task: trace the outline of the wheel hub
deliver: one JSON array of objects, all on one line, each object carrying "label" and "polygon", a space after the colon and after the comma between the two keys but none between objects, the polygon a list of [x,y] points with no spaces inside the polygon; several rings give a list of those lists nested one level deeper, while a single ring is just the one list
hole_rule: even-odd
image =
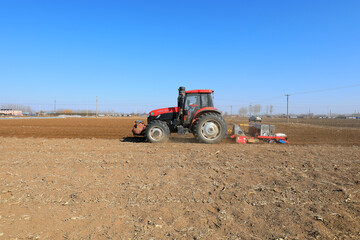
[{"label": "wheel hub", "polygon": [[161,139],[163,134],[162,129],[155,127],[152,129],[151,128],[151,132],[150,134],[151,138],[155,139],[153,140],[157,140]]},{"label": "wheel hub", "polygon": [[202,133],[205,138],[209,139],[213,139],[217,137],[219,133],[219,128],[215,123],[211,122],[205,122],[202,127]]}]

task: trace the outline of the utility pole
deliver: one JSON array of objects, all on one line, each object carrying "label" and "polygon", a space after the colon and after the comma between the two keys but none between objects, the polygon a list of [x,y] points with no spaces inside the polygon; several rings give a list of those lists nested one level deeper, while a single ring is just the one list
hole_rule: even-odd
[{"label": "utility pole", "polygon": [[289,123],[289,96],[291,95],[287,94],[285,95],[287,98],[287,123]]},{"label": "utility pole", "polygon": [[96,118],[98,115],[98,96],[96,96]]},{"label": "utility pole", "polygon": [[54,113],[56,113],[56,99],[54,102]]},{"label": "utility pole", "polygon": [[231,110],[230,116],[232,116],[232,105],[230,106]]}]

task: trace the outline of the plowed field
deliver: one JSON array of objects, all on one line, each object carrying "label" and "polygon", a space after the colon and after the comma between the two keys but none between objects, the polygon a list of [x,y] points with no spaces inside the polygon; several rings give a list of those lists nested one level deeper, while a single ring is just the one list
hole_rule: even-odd
[{"label": "plowed field", "polygon": [[[359,129],[355,127],[343,128],[305,123],[286,124],[280,121],[276,124],[278,131],[288,134],[292,143],[288,145],[268,144],[238,145],[229,140],[217,145],[198,144],[192,137],[180,137],[174,134],[168,143],[158,144],[139,142],[129,136],[134,119],[82,119],[69,119],[0,120],[0,239],[303,239],[360,239],[360,148]],[[236,123],[247,123],[241,119],[232,119]]]},{"label": "plowed field", "polygon": [[[136,118],[67,118],[65,119],[32,119],[0,120],[0,136],[9,137],[23,137],[65,138],[89,138],[112,139],[123,139],[132,135],[131,130],[133,124]],[[274,124],[277,132],[285,133],[289,136],[291,143],[296,145],[319,144],[344,145],[356,145],[360,146],[360,120],[343,120],[329,119],[328,121],[319,119],[311,121],[308,124],[303,122],[286,124],[283,119],[269,119],[263,123]],[[233,118],[235,119],[226,119],[228,123],[247,124],[247,119]],[[183,141],[181,137],[174,133],[171,140],[176,141]],[[190,142],[195,142],[191,135],[184,137]],[[247,127],[242,127],[245,131]],[[342,127],[349,126],[349,122],[351,127]]]}]

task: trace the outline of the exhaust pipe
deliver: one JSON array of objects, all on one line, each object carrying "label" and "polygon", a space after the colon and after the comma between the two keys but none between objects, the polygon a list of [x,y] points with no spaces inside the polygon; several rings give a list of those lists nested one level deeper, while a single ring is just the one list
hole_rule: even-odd
[{"label": "exhaust pipe", "polygon": [[178,103],[178,108],[179,106],[181,110],[184,104],[185,91],[185,87],[179,87],[178,92],[179,90]]}]

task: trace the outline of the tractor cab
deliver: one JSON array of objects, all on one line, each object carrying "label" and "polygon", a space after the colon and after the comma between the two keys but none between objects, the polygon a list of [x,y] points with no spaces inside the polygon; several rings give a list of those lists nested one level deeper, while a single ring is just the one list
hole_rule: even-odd
[{"label": "tractor cab", "polygon": [[185,93],[184,106],[184,117],[183,122],[185,126],[190,125],[193,118],[200,110],[213,109],[214,109],[213,101],[212,99],[212,95],[213,91],[211,90],[192,90],[190,91],[186,91]]}]

